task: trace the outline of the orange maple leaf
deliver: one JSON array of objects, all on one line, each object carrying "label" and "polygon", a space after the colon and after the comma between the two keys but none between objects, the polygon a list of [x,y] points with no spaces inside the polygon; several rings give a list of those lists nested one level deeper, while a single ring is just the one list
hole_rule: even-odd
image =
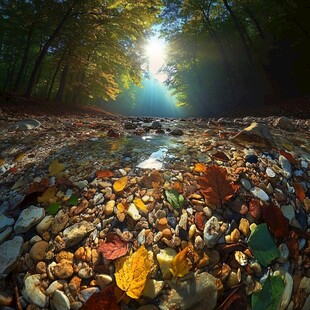
[{"label": "orange maple leaf", "polygon": [[224,203],[232,197],[239,188],[239,185],[232,184],[227,178],[227,172],[225,168],[222,168],[216,165],[208,166],[204,174],[206,176],[198,178],[198,182],[200,186],[200,190],[201,192],[210,204],[216,206],[220,205]]}]

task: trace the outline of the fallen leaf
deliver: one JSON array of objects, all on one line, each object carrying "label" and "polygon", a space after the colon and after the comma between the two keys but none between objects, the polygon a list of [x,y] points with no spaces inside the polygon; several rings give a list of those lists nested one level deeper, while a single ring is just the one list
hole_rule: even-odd
[{"label": "fallen leaf", "polygon": [[77,205],[78,201],[78,196],[74,194],[73,193],[70,197],[69,202],[72,206]]},{"label": "fallen leaf", "polygon": [[125,204],[119,203],[118,202],[117,207],[116,215],[119,221],[122,222],[125,220],[126,214],[126,210],[127,210],[125,206],[123,205]]},{"label": "fallen leaf", "polygon": [[34,182],[29,186],[28,193],[43,192],[50,186],[50,180],[48,178],[44,178],[39,182]]},{"label": "fallen leaf", "polygon": [[215,206],[221,205],[232,197],[239,188],[239,185],[231,184],[227,178],[227,172],[225,168],[222,168],[216,165],[208,166],[204,177],[199,177],[198,182],[200,186],[200,190],[209,203]]},{"label": "fallen leaf", "polygon": [[261,208],[260,201],[257,199],[251,199],[250,203],[249,204],[249,212],[255,219],[259,219],[261,215]]},{"label": "fallen leaf", "polygon": [[2,166],[3,165],[5,161],[2,159],[0,159],[0,166]]},{"label": "fallen leaf", "polygon": [[196,212],[195,215],[195,223],[198,229],[202,231],[204,230],[205,222],[206,224],[206,219],[203,212]]},{"label": "fallen leaf", "polygon": [[97,171],[96,172],[97,178],[106,178],[113,177],[113,175],[114,175],[112,171],[108,170],[99,170]]},{"label": "fallen leaf", "polygon": [[182,277],[189,273],[190,268],[189,265],[187,258],[188,247],[186,247],[176,255],[173,259],[171,263],[171,267],[169,269],[174,278],[181,277]]},{"label": "fallen leaf", "polygon": [[214,158],[214,159],[225,162],[229,161],[229,159],[225,153],[220,151],[218,151],[210,155]]},{"label": "fallen leaf", "polygon": [[163,175],[160,171],[156,170],[153,170],[149,175],[145,175],[142,179],[141,182],[144,187],[149,188],[158,188],[162,183],[163,185]]},{"label": "fallen leaf", "polygon": [[172,207],[176,209],[182,207],[183,207],[184,203],[184,196],[179,194],[175,189],[171,189],[173,190],[165,190],[165,193],[167,201],[171,204]]},{"label": "fallen leaf", "polygon": [[145,212],[148,212],[148,208],[147,207],[144,203],[140,198],[135,198],[133,201],[133,202],[136,206],[137,207],[141,210]]},{"label": "fallen leaf", "polygon": [[58,191],[58,188],[55,186],[47,188],[41,196],[37,198],[37,201],[41,203],[48,204],[54,200],[55,200],[55,196]]},{"label": "fallen leaf", "polygon": [[7,171],[11,173],[16,173],[18,171],[17,168],[18,167],[13,166],[15,167],[12,167]]},{"label": "fallen leaf", "polygon": [[284,284],[282,280],[281,276],[269,276],[264,283],[261,290],[252,294],[252,298],[251,302],[252,308],[254,310],[271,310],[278,309],[280,299],[284,290]]},{"label": "fallen leaf", "polygon": [[289,236],[286,241],[286,243],[288,247],[290,255],[293,259],[295,263],[297,263],[299,259],[299,239],[297,233],[294,231],[290,231]]},{"label": "fallen leaf", "polygon": [[270,230],[276,238],[280,239],[284,239],[288,236],[289,230],[289,221],[283,214],[279,208],[273,204],[268,205],[270,206],[264,205],[262,207],[262,217],[263,221],[267,224]]},{"label": "fallen leaf", "polygon": [[201,173],[205,173],[207,169],[206,165],[202,163],[196,163],[194,167],[194,172],[198,173],[203,172]]},{"label": "fallen leaf", "polygon": [[59,174],[64,170],[65,170],[66,166],[63,164],[58,162],[58,160],[57,159],[52,161],[49,167],[49,172],[50,176],[55,176]]},{"label": "fallen leaf", "polygon": [[218,310],[222,310],[241,309],[246,309],[247,307],[247,298],[243,288],[238,287],[232,291],[226,298],[223,302],[217,309]]},{"label": "fallen leaf", "polygon": [[127,254],[128,250],[128,243],[121,240],[119,236],[115,233],[110,233],[106,235],[106,242],[101,242],[98,247],[98,251],[101,252],[106,259],[113,260],[123,256]]},{"label": "fallen leaf", "polygon": [[134,299],[138,299],[140,297],[143,290],[145,286],[145,283],[150,272],[153,264],[148,255],[148,252],[143,245],[137,251],[130,256],[117,260],[115,265],[116,267],[115,276],[116,282],[119,288],[123,290],[128,296]]},{"label": "fallen leaf", "polygon": [[47,208],[46,209],[46,213],[49,215],[53,215],[57,214],[60,208],[60,203],[56,202],[54,203],[53,203]]},{"label": "fallen leaf", "polygon": [[178,193],[182,193],[183,191],[183,184],[181,182],[177,181],[173,183],[172,188],[175,189]]},{"label": "fallen leaf", "polygon": [[22,152],[20,153],[18,153],[14,158],[15,161],[21,161],[26,155],[26,153]]},{"label": "fallen leaf", "polygon": [[305,193],[304,189],[302,185],[303,184],[298,183],[294,183],[294,185],[295,193],[297,197],[300,201],[301,202],[303,202],[306,196]]},{"label": "fallen leaf", "polygon": [[298,164],[298,161],[294,158],[292,154],[283,150],[281,150],[279,151],[280,155],[284,156],[291,164],[296,165]]},{"label": "fallen leaf", "polygon": [[127,184],[128,180],[128,176],[125,176],[121,178],[116,181],[113,185],[113,189],[117,192],[119,192],[123,190]]},{"label": "fallen leaf", "polygon": [[248,245],[254,256],[260,264],[266,267],[268,266],[270,262],[277,258],[280,254],[278,249],[270,234],[266,224],[264,223],[256,226],[256,228],[252,231],[250,236],[248,240]]}]

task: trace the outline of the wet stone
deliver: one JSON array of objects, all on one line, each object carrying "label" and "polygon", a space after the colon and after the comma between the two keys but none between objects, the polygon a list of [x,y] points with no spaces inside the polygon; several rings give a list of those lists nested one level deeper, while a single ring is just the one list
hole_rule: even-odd
[{"label": "wet stone", "polygon": [[221,235],[220,226],[218,220],[215,216],[213,216],[206,222],[205,227],[203,233],[203,238],[205,243],[208,248],[211,248],[215,246],[217,242]]},{"label": "wet stone", "polygon": [[31,249],[29,253],[31,258],[36,262],[40,261],[45,259],[45,256],[49,246],[49,243],[43,240],[34,244]]},{"label": "wet stone", "polygon": [[93,224],[86,221],[83,221],[66,228],[63,232],[63,238],[66,244],[67,249],[68,248],[78,243],[84,238],[91,232],[95,229],[94,225]]}]

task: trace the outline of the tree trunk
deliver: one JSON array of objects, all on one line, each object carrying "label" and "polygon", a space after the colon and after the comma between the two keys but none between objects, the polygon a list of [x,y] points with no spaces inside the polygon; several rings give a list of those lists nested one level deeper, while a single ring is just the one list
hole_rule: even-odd
[{"label": "tree trunk", "polygon": [[58,35],[61,29],[65,23],[68,18],[70,17],[73,7],[71,6],[63,17],[62,19],[51,35],[45,43],[34,65],[34,67],[29,80],[25,95],[27,97],[31,97],[31,95],[36,83],[36,79],[39,68],[42,63],[45,56],[51,44]]},{"label": "tree trunk", "polygon": [[246,12],[252,21],[256,28],[259,34],[263,41],[264,40],[266,39],[266,38],[264,33],[258,21],[254,15],[250,10],[248,7],[244,6],[243,7],[243,8]]},{"label": "tree trunk", "polygon": [[69,65],[68,64],[63,68],[62,72],[59,86],[55,100],[58,102],[63,102],[63,96],[66,84],[67,77],[69,69]]},{"label": "tree trunk", "polygon": [[33,30],[34,24],[32,24],[29,30],[27,37],[26,46],[24,50],[24,54],[22,60],[18,73],[16,81],[14,87],[14,91],[17,92],[19,91],[20,83],[22,79],[23,73],[27,63],[28,59],[29,50],[31,45],[31,41]]}]

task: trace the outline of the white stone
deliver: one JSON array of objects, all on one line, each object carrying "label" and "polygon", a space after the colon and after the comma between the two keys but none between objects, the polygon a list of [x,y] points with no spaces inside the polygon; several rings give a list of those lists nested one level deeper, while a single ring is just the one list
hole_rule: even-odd
[{"label": "white stone", "polygon": [[96,279],[97,283],[101,290],[105,288],[105,287],[111,283],[112,283],[113,280],[111,276],[106,274],[98,274],[97,276],[96,274]]},{"label": "white stone", "polygon": [[53,295],[52,299],[52,303],[56,310],[69,310],[70,308],[70,302],[68,298],[64,293],[65,292],[59,291],[61,290],[56,290]]},{"label": "white stone", "polygon": [[36,227],[36,231],[37,231],[39,235],[41,235],[50,228],[51,225],[53,221],[54,217],[54,216],[51,215],[47,215],[38,223]]},{"label": "white stone", "polygon": [[41,278],[40,274],[35,274],[27,277],[24,281],[24,287],[22,291],[22,294],[25,299],[30,303],[32,303],[42,308],[46,306],[47,301],[47,297],[41,290]]},{"label": "white stone", "polygon": [[273,178],[277,175],[275,173],[271,168],[267,167],[266,169],[266,173],[268,177]]},{"label": "white stone", "polygon": [[136,221],[138,221],[141,217],[140,213],[139,212],[139,211],[135,205],[136,204],[131,203],[127,211],[127,213],[130,217]]},{"label": "white stone", "polygon": [[220,230],[220,226],[218,220],[215,216],[213,216],[206,222],[203,233],[203,238],[205,243],[208,248],[211,248],[215,246],[218,240],[221,236]]},{"label": "white stone", "polygon": [[293,206],[289,204],[287,205],[285,205],[281,206],[281,210],[284,216],[290,221],[292,221],[295,217],[295,211]]},{"label": "white stone", "polygon": [[141,296],[148,298],[151,300],[155,299],[160,293],[163,289],[164,285],[164,281],[158,281],[154,279],[147,279],[143,290]]},{"label": "white stone", "polygon": [[84,237],[95,229],[95,226],[91,223],[86,221],[82,221],[66,228],[63,232],[63,238],[66,244],[66,248],[73,246],[80,242]]},{"label": "white stone", "polygon": [[46,290],[45,293],[45,295],[49,296],[53,294],[56,290],[60,290],[63,289],[63,285],[67,282],[64,280],[55,280],[57,281],[53,281]]},{"label": "white stone", "polygon": [[87,288],[83,290],[82,289],[80,293],[82,297],[86,302],[94,293],[99,293],[100,291],[98,287],[91,287]]},{"label": "white stone", "polygon": [[41,126],[41,124],[38,120],[32,119],[26,119],[17,122],[8,128],[11,130],[29,130],[34,129],[40,126]]},{"label": "white stone", "polygon": [[43,218],[45,214],[45,210],[42,208],[37,207],[33,206],[31,206],[26,209],[23,210],[19,216],[14,226],[14,231],[17,233],[22,233],[26,232],[31,229],[31,227],[35,225]]},{"label": "white stone", "polygon": [[279,158],[279,162],[283,170],[286,177],[291,177],[292,173],[292,170],[291,165],[289,161],[284,156],[280,155]]},{"label": "white stone", "polygon": [[242,177],[240,181],[244,188],[248,191],[250,190],[252,186],[249,180],[243,178]]},{"label": "white stone", "polygon": [[266,202],[269,201],[269,197],[265,191],[257,187],[254,187],[250,190],[253,195],[258,198]]},{"label": "white stone", "polygon": [[88,185],[88,184],[87,180],[82,180],[78,182],[77,181],[76,185],[78,188],[82,190],[83,189],[87,187]]},{"label": "white stone", "polygon": [[13,270],[20,257],[22,250],[23,245],[24,243],[23,238],[19,236],[15,236],[13,239],[6,241],[1,244],[0,245],[0,278],[5,278],[9,272]]}]

